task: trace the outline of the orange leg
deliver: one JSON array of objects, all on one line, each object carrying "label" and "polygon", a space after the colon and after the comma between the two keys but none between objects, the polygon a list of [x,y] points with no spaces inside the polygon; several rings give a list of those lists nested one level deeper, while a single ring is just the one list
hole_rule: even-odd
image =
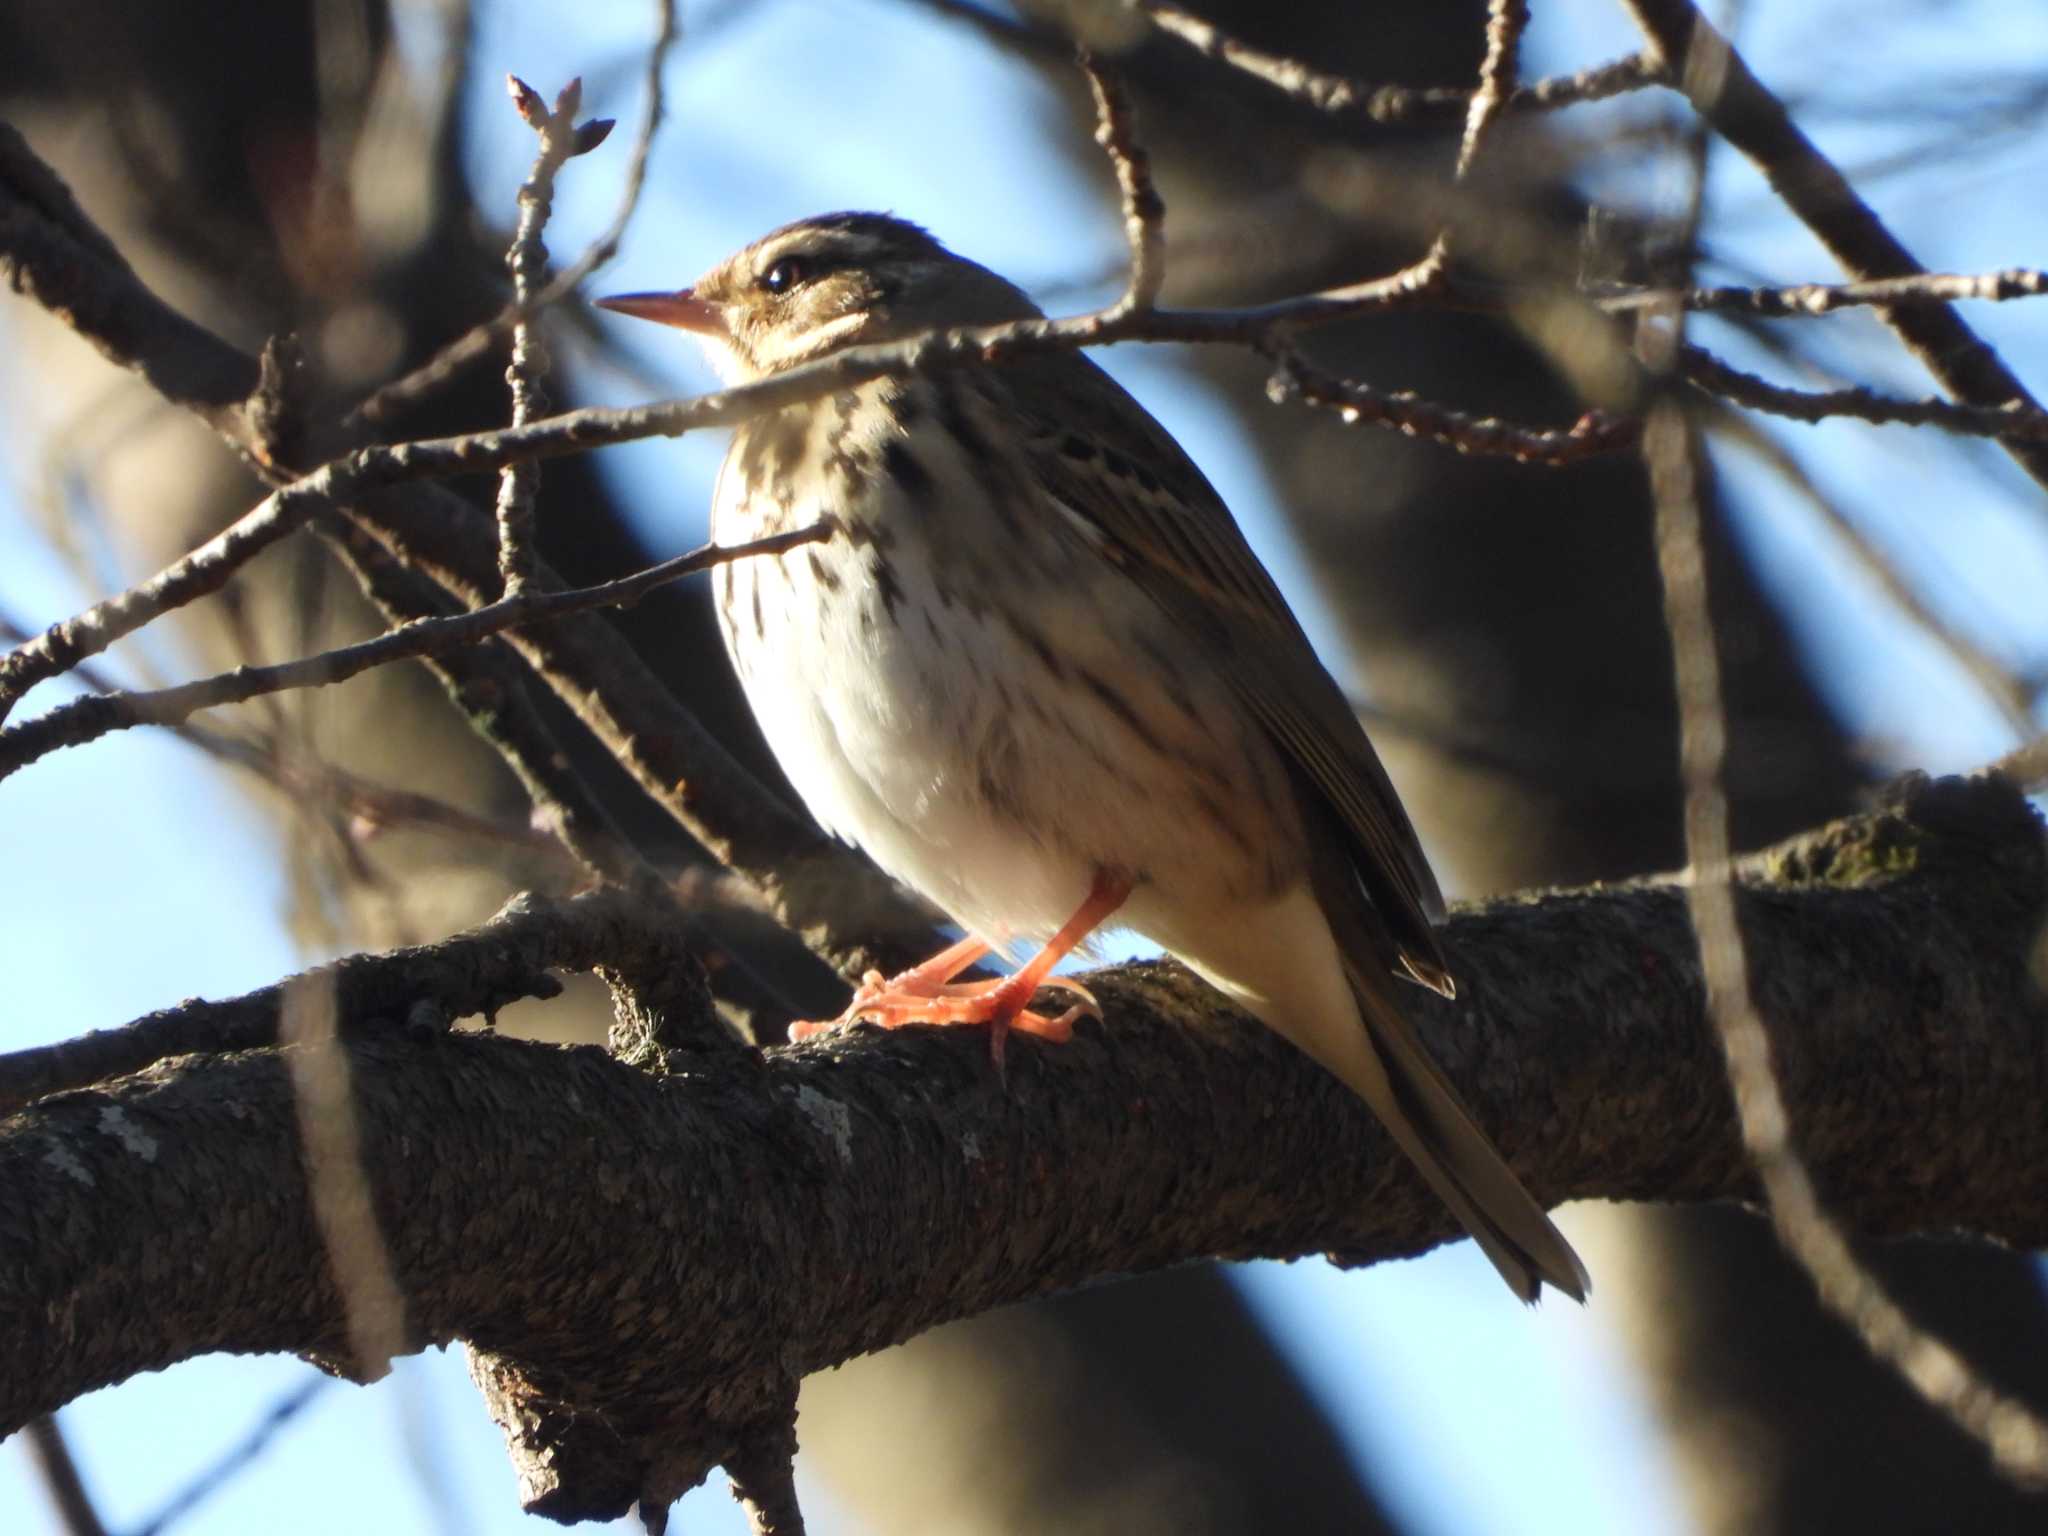
[{"label": "orange leg", "polygon": [[790,1024],[787,1038],[798,1042],[853,1025],[870,1003],[880,999],[901,997],[930,998],[940,995],[959,973],[976,963],[993,947],[986,941],[971,934],[927,960],[889,979],[874,969],[865,974],[848,1008],[836,1019],[828,1021],[801,1021]]},{"label": "orange leg", "polygon": [[[990,1023],[992,1052],[1000,1065],[1005,1032],[1012,1026],[1057,1042],[1070,1038],[1074,1021],[1085,1013],[1099,1014],[1092,997],[1081,985],[1050,976],[1052,969],[1127,899],[1133,886],[1129,877],[1098,872],[1082,905],[1041,950],[1014,975],[990,981],[953,984],[951,978],[985,954],[990,946],[978,939],[966,939],[898,978],[885,982],[875,972],[866,977],[846,1015],[832,1024],[798,1024],[791,1027],[790,1039],[805,1039],[861,1017],[888,1029],[908,1024]],[[1028,1011],[1026,1006],[1040,987],[1050,985],[1079,993],[1083,1001],[1054,1019]]]}]

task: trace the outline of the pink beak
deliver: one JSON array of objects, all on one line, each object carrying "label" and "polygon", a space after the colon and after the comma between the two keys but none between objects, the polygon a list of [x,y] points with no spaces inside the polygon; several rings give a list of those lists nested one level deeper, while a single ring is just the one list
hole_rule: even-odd
[{"label": "pink beak", "polygon": [[690,288],[671,292],[642,292],[599,298],[593,301],[599,307],[709,336],[724,338],[730,334],[719,306],[698,298]]}]

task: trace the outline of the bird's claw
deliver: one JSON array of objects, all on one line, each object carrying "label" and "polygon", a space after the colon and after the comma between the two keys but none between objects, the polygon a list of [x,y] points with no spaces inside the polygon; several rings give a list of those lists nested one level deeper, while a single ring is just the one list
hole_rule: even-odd
[{"label": "bird's claw", "polygon": [[1058,1044],[1071,1040],[1075,1022],[1084,1016],[1102,1019],[1100,1005],[1086,987],[1062,977],[1047,978],[1039,984],[1077,994],[1080,1001],[1057,1015],[1042,1014],[1023,1006],[1031,997],[1015,984],[1015,979],[945,985],[934,994],[890,989],[877,973],[869,972],[845,1013],[830,1021],[799,1021],[789,1026],[788,1037],[793,1043],[844,1030],[863,1020],[885,1029],[921,1024],[942,1026],[987,1023],[995,1030],[992,1052],[1001,1061],[1000,1033],[1012,1028]]}]

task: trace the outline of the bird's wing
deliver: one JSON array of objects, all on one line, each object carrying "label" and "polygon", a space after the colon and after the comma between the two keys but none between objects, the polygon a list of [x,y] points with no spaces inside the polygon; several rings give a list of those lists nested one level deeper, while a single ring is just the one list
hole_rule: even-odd
[{"label": "bird's wing", "polygon": [[1214,489],[1168,433],[1127,393],[1086,358],[1063,356],[1020,362],[978,377],[979,385],[1018,431],[1029,472],[1071,516],[1086,520],[1106,557],[1120,562],[1135,583],[1176,618],[1275,741],[1336,813],[1353,842],[1358,876],[1392,935],[1399,959],[1416,980],[1448,994],[1453,988],[1431,925],[1443,917],[1442,896],[1406,812],[1357,718]]}]

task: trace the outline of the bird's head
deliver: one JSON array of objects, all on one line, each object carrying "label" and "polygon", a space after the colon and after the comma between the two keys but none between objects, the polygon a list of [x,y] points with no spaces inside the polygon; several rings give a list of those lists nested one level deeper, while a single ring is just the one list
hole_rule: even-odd
[{"label": "bird's head", "polygon": [[949,251],[921,227],[887,214],[834,212],[778,228],[715,266],[692,286],[677,291],[628,294],[595,300],[600,307],[690,330],[700,338],[715,369],[728,385],[746,382],[851,346],[892,340],[928,330],[999,323],[1040,313],[1023,293],[998,275]]}]

